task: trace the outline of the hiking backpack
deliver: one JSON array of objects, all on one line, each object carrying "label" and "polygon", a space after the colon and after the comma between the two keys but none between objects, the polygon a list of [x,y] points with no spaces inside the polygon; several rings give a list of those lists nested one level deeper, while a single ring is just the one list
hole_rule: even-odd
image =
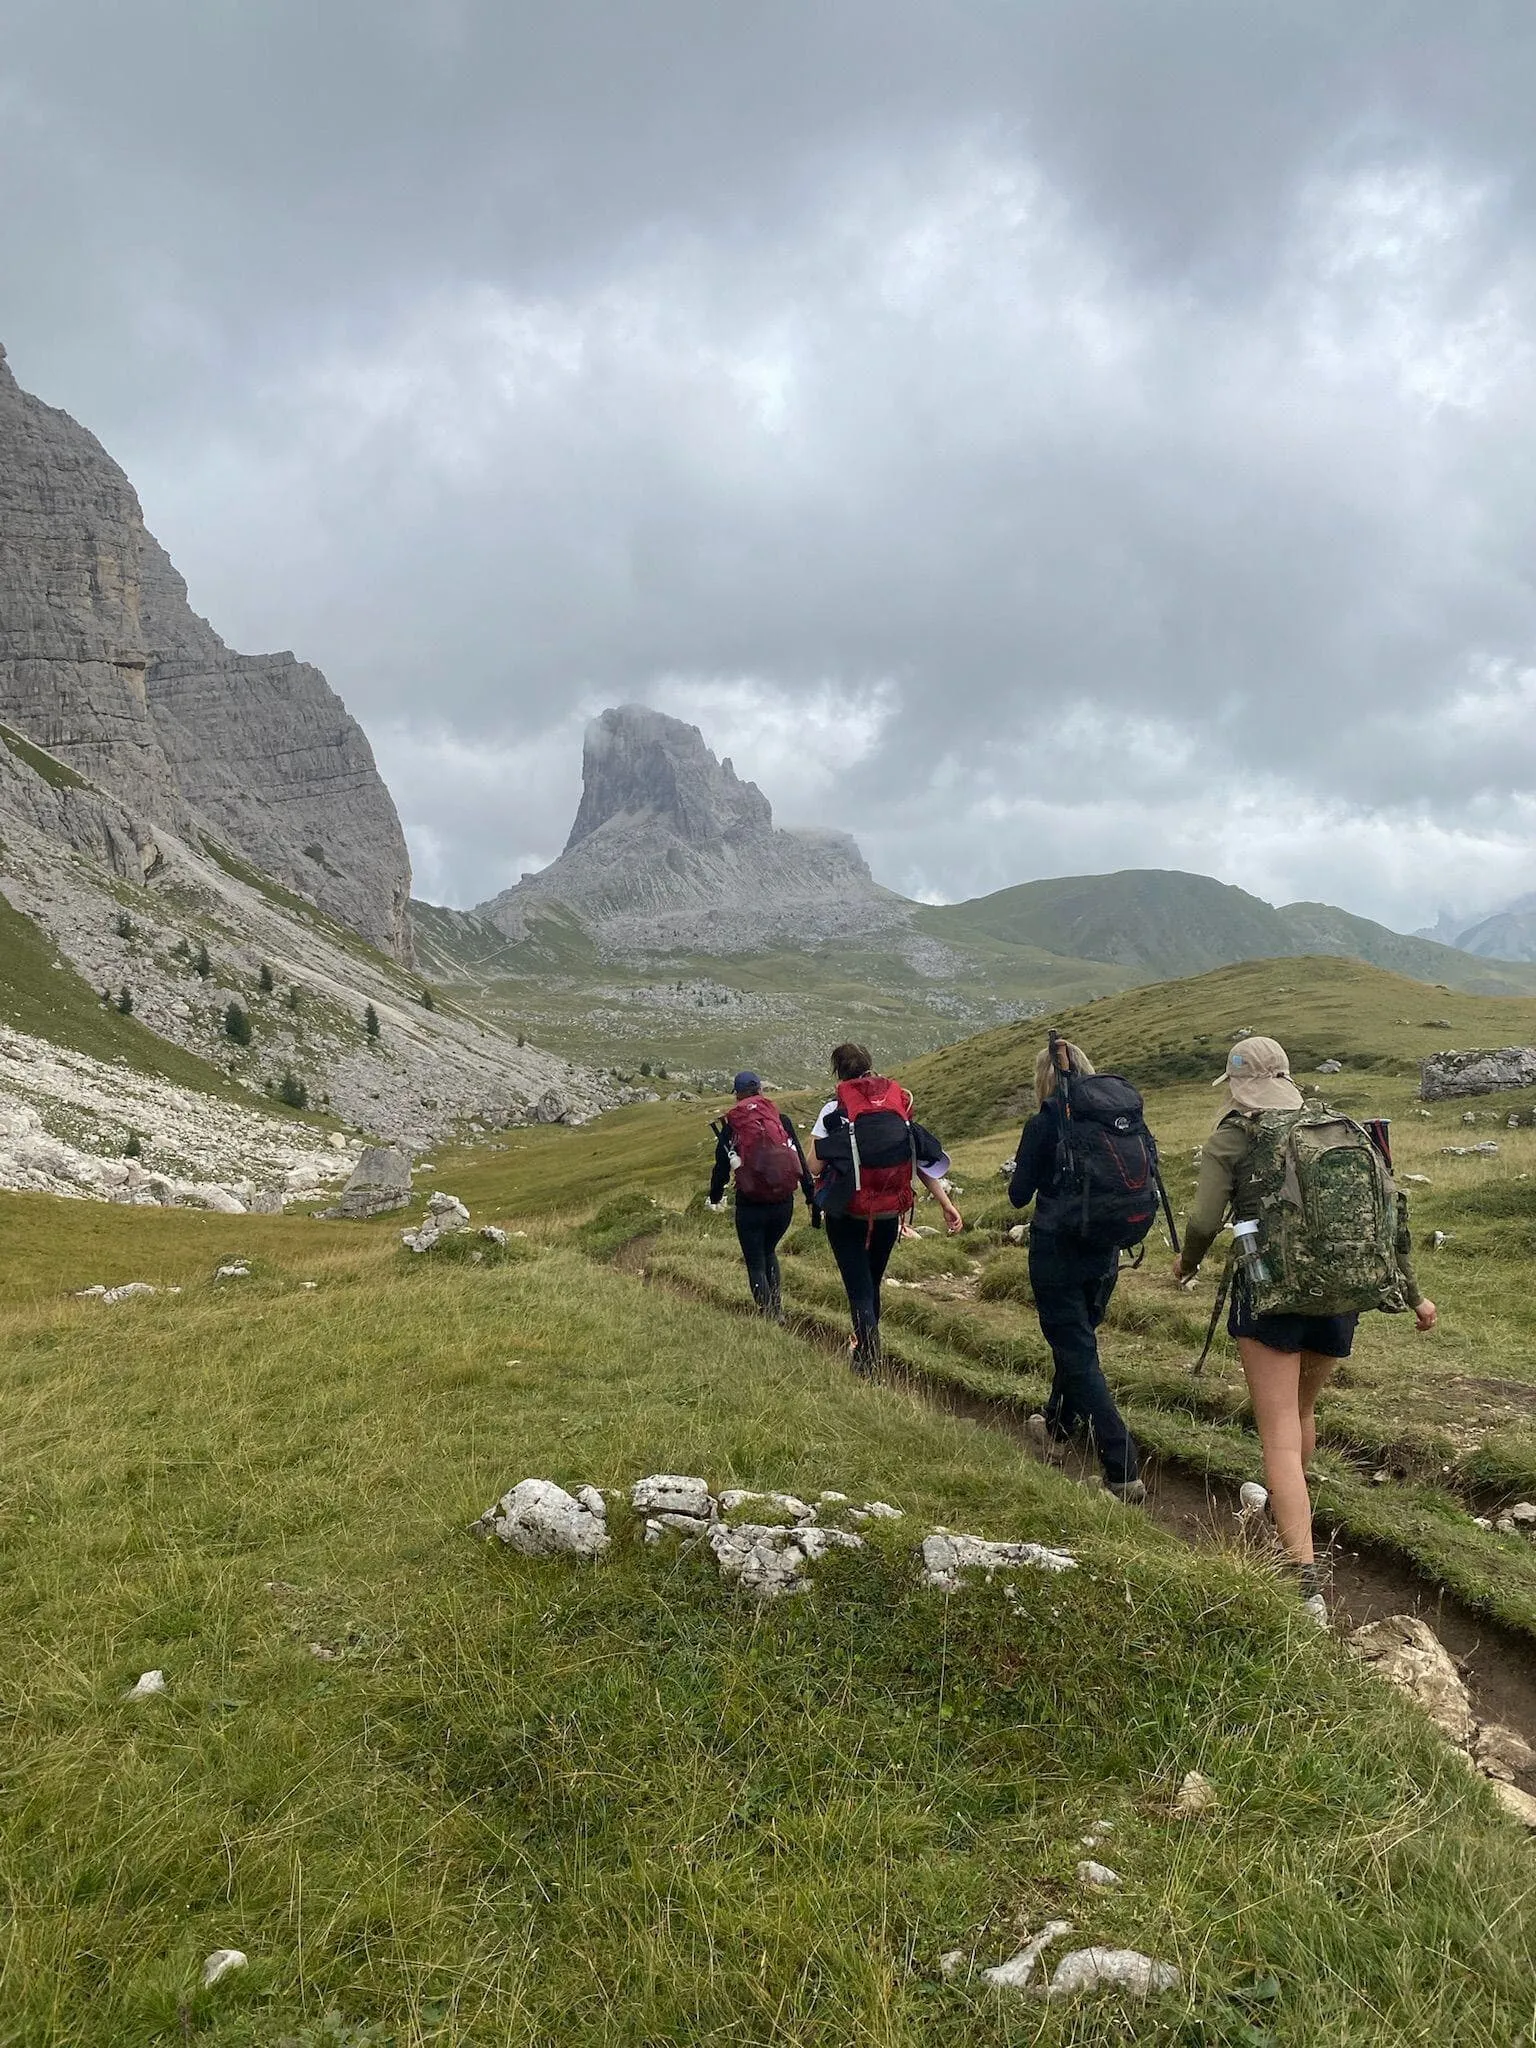
[{"label": "hiking backpack", "polygon": [[[914,1136],[910,1119],[911,1097],[901,1085],[875,1075],[838,1084],[835,1097],[846,1118],[851,1155],[851,1191],[841,1214],[867,1219],[907,1214],[913,1206]],[[828,1213],[840,1213],[828,1204]]]},{"label": "hiking backpack", "polygon": [[1239,1179],[1242,1214],[1259,1222],[1258,1246],[1270,1278],[1249,1286],[1255,1314],[1337,1315],[1371,1309],[1402,1310],[1407,1306],[1398,1271],[1399,1197],[1389,1166],[1366,1129],[1349,1117],[1321,1107],[1261,1112],[1255,1119],[1255,1143]]},{"label": "hiking backpack", "polygon": [[1086,1244],[1105,1249],[1130,1250],[1143,1243],[1156,1217],[1160,1193],[1156,1143],[1145,1122],[1142,1097],[1126,1080],[1114,1074],[1072,1075],[1061,1100],[1060,1181],[1050,1209],[1061,1217],[1061,1228]]},{"label": "hiking backpack", "polygon": [[775,1106],[763,1096],[751,1096],[737,1102],[725,1117],[735,1161],[735,1186],[739,1198],[755,1203],[779,1203],[792,1198],[802,1176],[801,1160]]}]

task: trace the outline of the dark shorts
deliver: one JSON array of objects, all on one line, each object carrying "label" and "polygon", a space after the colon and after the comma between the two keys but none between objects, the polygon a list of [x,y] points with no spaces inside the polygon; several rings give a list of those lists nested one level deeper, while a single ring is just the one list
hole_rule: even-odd
[{"label": "dark shorts", "polygon": [[1350,1356],[1358,1317],[1357,1312],[1337,1315],[1253,1314],[1245,1289],[1234,1284],[1228,1315],[1227,1329],[1232,1338],[1251,1338],[1271,1349],[1288,1355],[1304,1352],[1342,1360]]}]

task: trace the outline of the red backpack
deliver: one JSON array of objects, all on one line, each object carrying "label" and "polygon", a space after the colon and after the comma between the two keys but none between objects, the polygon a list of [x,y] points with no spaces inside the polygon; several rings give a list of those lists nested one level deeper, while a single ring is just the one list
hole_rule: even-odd
[{"label": "red backpack", "polygon": [[801,1160],[774,1104],[760,1094],[738,1101],[725,1116],[736,1158],[735,1183],[738,1196],[750,1202],[778,1203],[792,1198],[802,1176]]},{"label": "red backpack", "polygon": [[902,1085],[878,1076],[866,1076],[839,1083],[835,1096],[848,1121],[852,1152],[853,1190],[845,1212],[848,1216],[871,1218],[906,1214],[913,1206],[914,1143],[910,1118],[912,1100]]}]

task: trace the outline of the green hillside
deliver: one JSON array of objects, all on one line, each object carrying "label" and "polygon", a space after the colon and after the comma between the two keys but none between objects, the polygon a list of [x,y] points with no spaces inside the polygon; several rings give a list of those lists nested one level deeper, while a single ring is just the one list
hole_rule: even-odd
[{"label": "green hillside", "polygon": [[[441,1177],[487,1219],[527,1232],[496,1266],[408,1256],[395,1229],[0,1197],[0,1379],[10,1476],[1,1508],[0,1657],[11,1674],[0,1839],[0,2038],[26,2048],[486,2048],[486,2043],[911,2048],[1261,2048],[1506,2048],[1527,2022],[1533,1967],[1528,1844],[1425,1719],[1297,1615],[1260,1551],[1182,1539],[1024,1456],[1007,1429],[944,1412],[906,1385],[857,1384],[837,1358],[836,1282],[823,1239],[798,1232],[786,1263],[795,1327],[745,1320],[729,1219],[653,1207],[633,1191],[589,1224],[602,1185],[644,1172],[669,1201],[692,1192],[706,1104],[661,1105],[441,1157]],[[635,1476],[659,1469],[814,1497],[825,1486],[905,1510],[816,1567],[810,1592],[763,1610],[724,1585],[703,1548],[647,1547],[622,1496]],[[985,1223],[959,1244],[902,1246],[890,1317],[893,1356],[996,1405],[1039,1396],[1039,1348],[1013,1248]],[[1052,1917],[1073,1923],[1058,1947],[1135,1947],[1180,1969],[1181,1987],[1145,2003],[1110,1994],[1046,2004],[992,1990],[979,1975]],[[475,1544],[465,1525],[524,1476],[609,1488],[612,1552],[592,1567]],[[913,1549],[932,1524],[1067,1547],[1077,1568],[943,1595],[920,1585]],[[1109,1364],[1141,1419],[1191,1316],[1146,1278],[1106,1333]],[[1512,1548],[1405,1485],[1355,1486],[1331,1445],[1321,1459],[1342,1503],[1409,1543]],[[1195,1412],[1169,1407],[1162,1433],[1224,1467],[1253,1457],[1219,1367]],[[114,1309],[62,1297],[63,1288],[135,1277],[184,1290]],[[1192,1768],[1217,1788],[1211,1811],[1180,1816],[1171,1795]],[[1536,1562],[1510,1554],[1503,1605],[1530,1611]],[[1091,1890],[1075,1874],[1091,1832],[1122,1882]],[[250,1962],[209,1992],[198,1988],[202,1958],[232,1946]],[[147,1669],[165,1673],[163,1697],[122,1697]],[[248,1280],[211,1277],[234,1254],[251,1262]]]},{"label": "green hillside", "polygon": [[1028,883],[955,905],[924,908],[917,913],[918,928],[959,947],[982,940],[1041,948],[1056,956],[1113,964],[1135,979],[1164,980],[1242,961],[1321,953],[1345,954],[1414,978],[1489,994],[1536,993],[1536,970],[1527,965],[1477,959],[1456,949],[1399,934],[1372,921],[1325,904],[1299,903],[1279,909],[1234,886],[1183,871],[1129,870],[1106,875],[1059,878]]},{"label": "green hillside", "polygon": [[1083,1045],[1097,1065],[1124,1072],[1143,1088],[1207,1078],[1221,1073],[1230,1041],[1245,1030],[1275,1037],[1286,1046],[1299,1080],[1328,1058],[1340,1058],[1354,1068],[1416,1078],[1419,1060],[1445,1048],[1536,1043],[1536,997],[1493,997],[1451,993],[1347,959],[1316,957],[1243,963],[1167,984],[1134,988],[1082,1006],[994,1030],[919,1059],[905,1071],[927,1119],[943,1132],[968,1135],[1012,1120],[1032,1096],[1034,1057],[1052,1024]]}]

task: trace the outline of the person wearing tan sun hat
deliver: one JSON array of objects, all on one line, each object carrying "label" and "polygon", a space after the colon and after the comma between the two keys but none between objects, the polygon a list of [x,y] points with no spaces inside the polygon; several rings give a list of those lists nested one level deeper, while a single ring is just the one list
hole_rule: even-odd
[{"label": "person wearing tan sun hat", "polygon": [[[1302,1600],[1316,1620],[1327,1619],[1318,1581],[1306,1471],[1316,1446],[1315,1406],[1319,1394],[1352,1347],[1358,1315],[1256,1314],[1242,1285],[1233,1287],[1227,1328],[1237,1344],[1259,1434],[1275,1525],[1298,1577]],[[1255,1214],[1250,1171],[1266,1112],[1302,1110],[1303,1098],[1291,1078],[1286,1050],[1270,1037],[1241,1038],[1230,1050],[1224,1072],[1211,1084],[1225,1090],[1216,1127],[1203,1148],[1196,1194],[1186,1221],[1183,1249],[1173,1264],[1177,1282],[1190,1281],[1228,1218]],[[1416,1283],[1406,1238],[1400,1238],[1396,1256],[1402,1291],[1422,1333],[1434,1328],[1437,1311]]]}]

